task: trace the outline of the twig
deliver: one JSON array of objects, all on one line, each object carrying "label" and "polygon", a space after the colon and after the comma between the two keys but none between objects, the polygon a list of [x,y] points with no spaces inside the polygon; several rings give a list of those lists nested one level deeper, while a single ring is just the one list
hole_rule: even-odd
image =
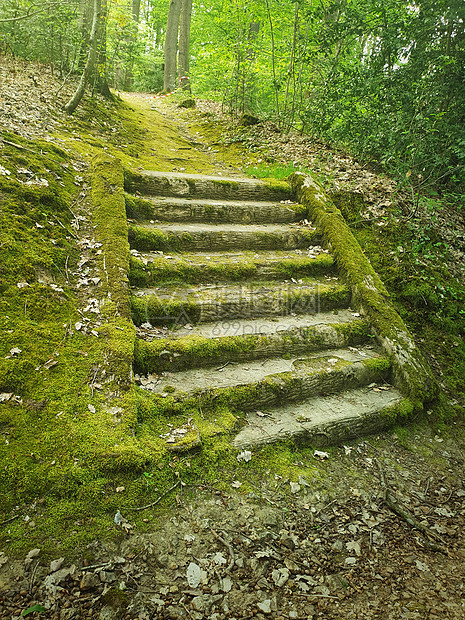
[{"label": "twig", "polygon": [[67,255],[65,263],[65,264],[66,282],[69,283],[69,278],[68,265],[69,255]]},{"label": "twig", "polygon": [[17,515],[12,517],[11,517],[8,519],[1,522],[0,523],[0,527],[9,523],[19,518],[22,515]]},{"label": "twig", "polygon": [[[382,499],[387,506],[396,514],[405,520],[408,524],[422,532],[431,538],[444,544],[445,546],[445,541],[437,534],[428,527],[419,522],[410,512],[399,505],[390,494],[389,489],[386,483],[383,469],[377,459],[375,459],[379,472],[382,491]],[[447,555],[448,553],[447,548],[437,545],[432,545],[428,543],[431,549],[437,551],[441,551]]]},{"label": "twig", "polygon": [[181,484],[181,480],[178,480],[175,484],[157,499],[157,500],[152,503],[142,507],[128,508],[126,508],[126,511],[140,511],[145,510],[154,506],[157,504],[173,490]]},{"label": "twig", "polygon": [[48,157],[41,151],[40,153],[37,151],[27,147],[25,147],[16,143],[1,138],[0,143],[6,144],[10,146],[12,146],[21,150],[25,150],[34,154],[39,155],[48,160],[49,161],[54,161],[49,157]]},{"label": "twig", "polygon": [[230,364],[232,363],[229,361],[227,361],[227,362],[220,366],[215,369],[217,371],[219,371],[223,369]]},{"label": "twig", "polygon": [[318,594],[300,593],[296,593],[296,596],[310,597],[329,598],[334,599],[338,599],[339,597],[332,595]]},{"label": "twig", "polygon": [[231,556],[229,565],[226,569],[226,573],[229,573],[232,569],[234,565],[235,561],[235,556],[234,551],[231,545],[214,531],[211,527],[210,531],[216,539],[222,543],[228,550]]},{"label": "twig", "polygon": [[111,565],[113,563],[110,561],[102,563],[86,566],[81,567],[79,570],[83,571],[96,569],[97,568],[101,568],[106,567]]},{"label": "twig", "polygon": [[29,583],[28,590],[30,594],[32,591],[33,586],[36,572],[37,572],[37,569],[40,563],[40,561],[37,561],[37,563],[35,565],[30,578]]},{"label": "twig", "polygon": [[90,384],[91,392],[92,398],[94,394],[94,385],[97,374],[100,367],[97,367],[93,376]]}]

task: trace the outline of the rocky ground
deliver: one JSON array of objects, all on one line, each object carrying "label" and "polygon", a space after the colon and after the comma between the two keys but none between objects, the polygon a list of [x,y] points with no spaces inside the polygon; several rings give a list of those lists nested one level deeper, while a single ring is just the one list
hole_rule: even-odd
[{"label": "rocky ground", "polygon": [[[177,508],[157,511],[158,493],[152,490],[146,506],[138,508],[146,517],[147,532],[139,532],[131,525],[132,512],[117,513],[108,530],[120,530],[118,542],[96,541],[73,558],[44,558],[38,548],[19,558],[0,550],[0,620],[28,617],[54,620],[179,618],[220,620],[230,618],[419,619],[465,618],[465,485],[463,477],[465,458],[465,428],[458,422],[441,430],[426,418],[422,421],[379,437],[357,440],[345,447],[312,452],[295,450],[296,465],[306,468],[308,475],[299,479],[269,471],[256,473],[253,452],[244,455],[250,467],[250,478],[237,480],[233,472],[219,471],[217,486],[205,485],[188,486],[175,476],[170,494]],[[26,136],[47,136],[63,118],[55,94],[61,83],[44,70],[18,64],[0,67],[0,112],[3,127]],[[297,136],[273,139],[276,151],[286,158],[322,167],[338,187],[354,187],[366,195],[373,216],[382,217],[383,204],[397,191],[391,181],[365,169],[345,155],[322,156],[327,148]],[[258,141],[265,128],[259,126],[244,139]],[[447,227],[444,219],[444,234],[455,236],[463,223]],[[270,141],[271,125],[261,139]],[[213,107],[204,103],[204,112]]]},{"label": "rocky ground", "polygon": [[[143,534],[131,529],[131,513],[121,515],[119,544],[96,541],[71,564],[58,557],[49,563],[43,560],[39,549],[31,550],[25,558],[15,560],[0,553],[0,618],[10,620],[35,606],[49,620],[87,619],[211,618],[217,620],[229,618],[422,619],[465,617],[465,554],[464,541],[465,505],[463,428],[455,427],[455,437],[432,435],[424,424],[413,429],[408,446],[393,433],[369,441],[361,440],[334,450],[315,452],[306,477],[294,482],[266,471],[261,481],[229,480],[230,492],[202,486],[184,488],[179,480],[173,491],[178,508],[159,514],[151,504],[144,512],[153,530]],[[241,486],[254,481],[254,492],[241,493]],[[254,453],[249,460],[252,473]]]}]

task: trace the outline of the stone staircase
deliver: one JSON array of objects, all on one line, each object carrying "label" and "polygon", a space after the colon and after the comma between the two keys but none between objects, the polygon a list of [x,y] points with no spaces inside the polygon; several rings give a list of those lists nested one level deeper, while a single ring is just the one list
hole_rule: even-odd
[{"label": "stone staircase", "polygon": [[351,307],[351,289],[340,278],[332,255],[322,247],[321,237],[306,218],[306,208],[294,202],[290,187],[284,182],[268,183],[251,179],[145,172],[127,182],[127,205],[131,259],[132,314],[137,330],[134,365],[135,381],[155,400],[158,411],[178,413],[195,409],[208,418],[215,419],[215,413],[226,408],[236,417],[234,444],[238,449],[293,437],[294,441],[324,445],[376,430],[384,425],[379,421],[402,402],[403,396],[393,385],[391,359],[379,345],[367,320]]}]

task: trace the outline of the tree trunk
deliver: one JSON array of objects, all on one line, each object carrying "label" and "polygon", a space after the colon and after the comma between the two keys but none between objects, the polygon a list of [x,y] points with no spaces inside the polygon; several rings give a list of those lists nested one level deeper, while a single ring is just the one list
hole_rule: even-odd
[{"label": "tree trunk", "polygon": [[176,65],[178,34],[181,5],[182,0],[170,0],[170,4],[165,38],[164,55],[165,62],[164,67],[164,88],[165,92],[171,92],[175,89],[176,81]]},{"label": "tree trunk", "polygon": [[132,0],[132,9],[131,13],[132,21],[132,28],[131,33],[128,37],[127,43],[129,50],[129,56],[126,64],[124,76],[123,87],[124,91],[132,91],[133,86],[134,47],[137,41],[138,33],[138,27],[140,19],[140,10],[141,0]]},{"label": "tree trunk", "polygon": [[93,9],[93,3],[88,0],[80,0],[79,19],[79,27],[81,36],[79,56],[77,68],[82,71],[84,69],[86,61],[89,43],[89,39],[92,21]]},{"label": "tree trunk", "polygon": [[72,97],[64,106],[64,110],[70,114],[73,113],[79,104],[85,91],[86,84],[95,69],[96,53],[98,33],[98,25],[101,7],[101,0],[94,0],[93,5],[93,16],[87,58],[85,66],[82,73],[80,81],[76,90]]},{"label": "tree trunk", "polygon": [[252,115],[256,112],[255,111],[256,77],[254,66],[256,58],[256,51],[255,47],[257,38],[260,30],[260,22],[255,20],[250,22],[247,38],[248,46],[245,55],[245,60],[244,71],[242,113]]},{"label": "tree trunk", "polygon": [[106,98],[112,100],[113,100],[113,96],[109,88],[106,75],[107,61],[107,25],[108,5],[107,0],[101,0],[101,11],[98,22],[97,65],[97,70],[95,74],[95,82],[98,92]]},{"label": "tree trunk", "polygon": [[180,87],[184,90],[190,91],[189,60],[190,34],[192,7],[193,0],[182,0],[182,8],[180,22],[179,45],[178,61],[179,65],[179,81]]}]

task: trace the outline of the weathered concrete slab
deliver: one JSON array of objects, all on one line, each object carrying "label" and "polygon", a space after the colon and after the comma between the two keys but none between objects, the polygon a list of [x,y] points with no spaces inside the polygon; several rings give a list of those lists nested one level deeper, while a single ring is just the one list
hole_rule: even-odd
[{"label": "weathered concrete slab", "polygon": [[133,206],[128,209],[128,216],[138,220],[156,220],[172,222],[179,221],[187,222],[256,223],[278,222],[283,223],[298,221],[301,217],[296,209],[291,207],[291,201],[274,202],[268,201],[256,201],[244,200],[226,201],[169,197],[150,197],[142,203],[139,198],[132,197]]},{"label": "weathered concrete slab", "polygon": [[395,409],[401,406],[403,400],[399,391],[391,386],[373,386],[349,391],[329,396],[319,396],[299,404],[290,404],[263,412],[265,416],[253,412],[247,416],[247,425],[234,438],[233,443],[236,448],[254,447],[287,439],[292,439],[301,445],[324,446],[334,444],[357,436],[361,436],[382,430],[392,424]]}]

